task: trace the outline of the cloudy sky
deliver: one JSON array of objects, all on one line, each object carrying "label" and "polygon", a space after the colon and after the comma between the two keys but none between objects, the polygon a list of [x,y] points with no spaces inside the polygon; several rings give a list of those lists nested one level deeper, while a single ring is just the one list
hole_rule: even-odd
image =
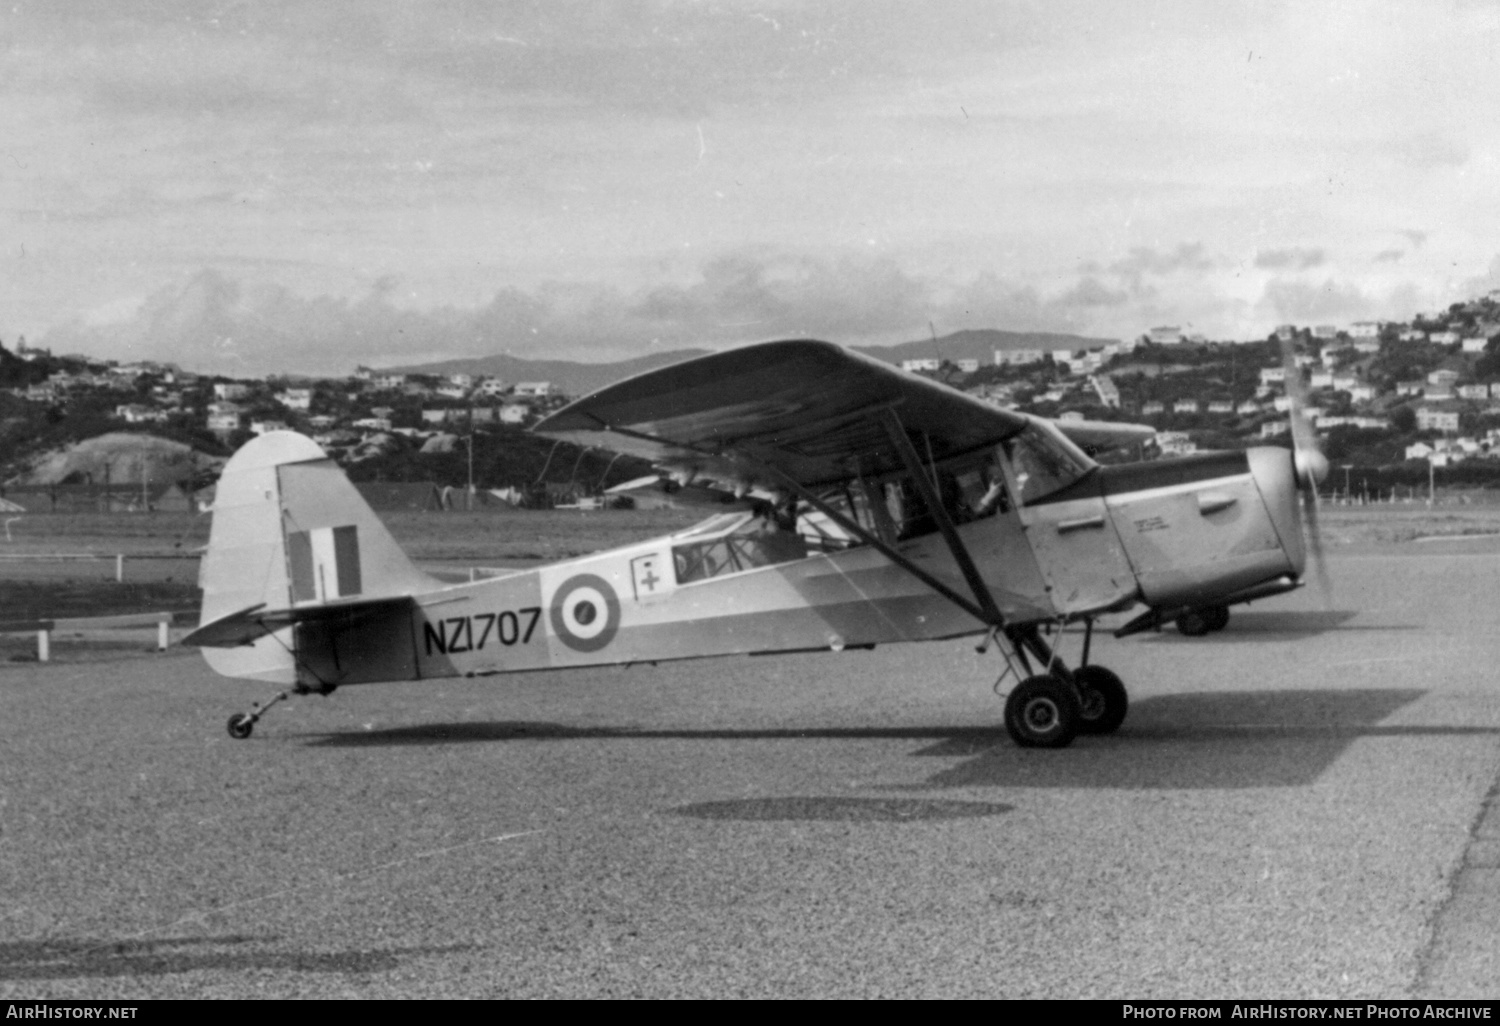
[{"label": "cloudy sky", "polygon": [[1410,316],[1500,285],[1500,3],[1495,0],[1270,0],[665,2],[19,0],[1,14],[0,337],[115,358],[169,358],[203,370],[319,372],[497,352],[594,360],[803,334],[851,343],[902,341],[966,328],[1043,329],[1122,338],[1165,323],[1223,338],[1263,337],[1275,324]]}]

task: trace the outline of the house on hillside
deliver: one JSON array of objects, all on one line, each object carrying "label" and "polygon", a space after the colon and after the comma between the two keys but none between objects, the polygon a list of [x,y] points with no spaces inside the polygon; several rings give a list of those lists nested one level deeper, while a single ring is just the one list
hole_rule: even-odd
[{"label": "house on hillside", "polygon": [[1442,407],[1422,405],[1416,408],[1417,425],[1420,430],[1430,430],[1456,432],[1459,428],[1459,411]]},{"label": "house on hillside", "polygon": [[310,388],[288,388],[274,396],[278,402],[289,410],[304,411],[310,410],[314,391]]}]

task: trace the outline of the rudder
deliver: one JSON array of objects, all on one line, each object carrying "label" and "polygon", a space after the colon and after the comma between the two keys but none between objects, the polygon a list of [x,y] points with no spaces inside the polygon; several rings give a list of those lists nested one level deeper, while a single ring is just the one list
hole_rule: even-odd
[{"label": "rudder", "polygon": [[[228,462],[217,486],[209,544],[200,572],[203,600],[201,624],[259,605],[275,610],[353,598],[375,598],[409,594],[442,586],[414,566],[340,468],[312,440],[294,432],[270,432],[244,445]],[[293,684],[297,680],[290,627],[245,646],[203,649],[211,668],[227,676]]]}]

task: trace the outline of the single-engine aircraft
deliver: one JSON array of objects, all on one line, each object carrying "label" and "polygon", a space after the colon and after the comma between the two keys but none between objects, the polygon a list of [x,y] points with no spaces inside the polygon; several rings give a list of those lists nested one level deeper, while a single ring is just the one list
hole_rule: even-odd
[{"label": "single-engine aircraft", "polygon": [[[1188,633],[1224,627],[1231,606],[1299,588],[1309,559],[1302,531],[1326,463],[1294,409],[1294,449],[1265,447],[1130,464],[1101,465],[1086,454],[1150,437],[1142,425],[1051,421],[1005,409],[827,342],[789,339],[725,351],[636,376],[579,399],[535,426],[542,434],[651,459],[667,479],[743,500],[689,529],[638,544],[468,583],[444,584],[414,567],[336,464],[310,438],[271,431],[239,449],[220,478],[204,565],[201,626],[186,637],[221,675],[284,684],[288,690],[228,721],[231,736],[246,738],[265,710],[291,693],[325,693],[348,684],[741,654],[849,649],[977,634],[997,646],[1017,681],[1004,704],[1006,729],[1022,747],[1062,747],[1080,733],[1113,732],[1127,716],[1128,694],[1118,675],[1088,660],[1095,618],[1142,603],[1146,609],[1114,632],[1123,637],[1177,619]],[[1071,668],[1048,641],[1053,626],[1082,623],[1081,657]]]}]

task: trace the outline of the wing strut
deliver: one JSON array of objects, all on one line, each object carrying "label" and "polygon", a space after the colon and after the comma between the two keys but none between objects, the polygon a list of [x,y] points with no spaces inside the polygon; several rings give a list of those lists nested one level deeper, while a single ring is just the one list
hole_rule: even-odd
[{"label": "wing strut", "polygon": [[935,521],[955,561],[958,565],[984,614],[983,621],[994,626],[1004,626],[1003,618],[991,594],[961,538],[931,479],[927,475],[913,446],[894,410],[888,408],[881,411],[880,420]]},{"label": "wing strut", "polygon": [[889,544],[777,468],[769,464],[760,464],[761,469],[780,484],[827,516],[841,527],[875,548],[896,564],[983,623],[999,626],[999,620],[991,620],[983,609],[936,578]]},{"label": "wing strut", "polygon": [[962,595],[919,566],[879,536],[839,510],[775,466],[755,460],[764,472],[842,527],[879,551],[893,562],[983,623],[1000,629],[1006,626],[1002,615],[932,484],[893,410],[885,407],[878,415],[939,528],[950,551],[974,594],[973,600]]}]

